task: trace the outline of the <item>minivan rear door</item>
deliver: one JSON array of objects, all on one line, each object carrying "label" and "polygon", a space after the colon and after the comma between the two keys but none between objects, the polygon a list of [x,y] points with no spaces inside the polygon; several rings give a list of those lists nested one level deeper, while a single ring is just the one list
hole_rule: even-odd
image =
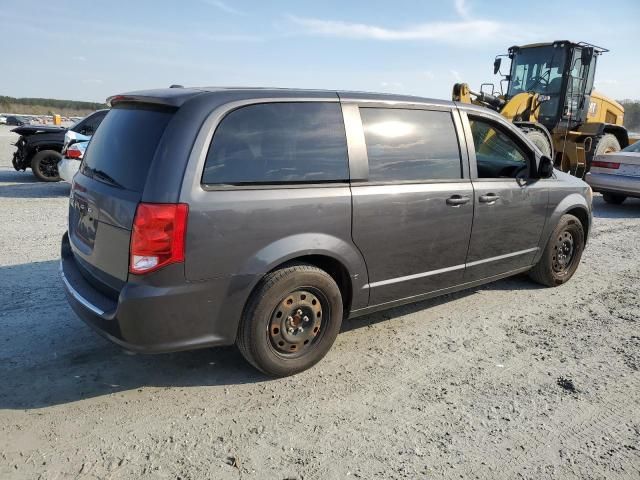
[{"label": "minivan rear door", "polygon": [[[462,282],[473,215],[473,190],[468,174],[467,151],[463,150],[457,134],[460,121],[459,114],[448,106],[415,106],[411,108],[400,108],[368,103],[357,105],[343,105],[352,163],[353,239],[365,257],[369,276],[370,305],[382,304],[450,287]],[[364,169],[360,168],[357,158],[363,156]]]},{"label": "minivan rear door", "polygon": [[74,177],[70,197],[68,230],[71,246],[76,259],[84,272],[108,288],[119,291],[127,277],[128,273],[130,235],[137,206],[141,199],[149,170],[159,142],[173,113],[168,109],[126,104],[112,108],[91,139],[78,174]]}]

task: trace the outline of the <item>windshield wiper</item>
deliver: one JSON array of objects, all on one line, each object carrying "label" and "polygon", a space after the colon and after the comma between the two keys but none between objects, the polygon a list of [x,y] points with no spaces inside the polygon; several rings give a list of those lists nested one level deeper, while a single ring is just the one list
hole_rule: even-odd
[{"label": "windshield wiper", "polygon": [[92,176],[98,179],[106,182],[118,188],[124,189],[124,186],[104,171],[98,169],[94,169],[90,167],[86,167],[86,168]]}]

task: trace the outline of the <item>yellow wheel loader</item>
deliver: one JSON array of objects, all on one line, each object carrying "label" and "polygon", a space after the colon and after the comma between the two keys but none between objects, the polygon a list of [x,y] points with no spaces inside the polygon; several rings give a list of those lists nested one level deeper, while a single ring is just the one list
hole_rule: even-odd
[{"label": "yellow wheel loader", "polygon": [[[494,84],[483,84],[479,92],[472,92],[466,83],[454,84],[452,99],[456,101],[476,104],[496,110],[523,130],[530,139],[544,154],[553,159],[556,167],[582,178],[590,167],[592,158],[596,155],[620,150],[629,144],[628,132],[623,126],[624,109],[618,102],[592,90],[598,56],[609,50],[583,42],[575,43],[563,40],[550,43],[542,43],[511,47],[506,55],[498,55],[494,62],[494,75],[499,73],[504,77],[500,83],[500,94],[496,94]],[[508,57],[511,61],[509,73],[504,75],[501,70],[502,57]],[[506,82],[506,93],[502,88]]]}]

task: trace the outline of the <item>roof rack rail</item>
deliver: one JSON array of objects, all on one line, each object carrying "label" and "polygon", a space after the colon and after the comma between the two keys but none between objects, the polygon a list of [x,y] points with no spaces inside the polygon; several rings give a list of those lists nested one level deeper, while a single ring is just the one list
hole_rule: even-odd
[{"label": "roof rack rail", "polygon": [[593,48],[598,55],[604,53],[609,52],[610,50],[603,47],[600,47],[590,43],[586,42],[578,42],[577,45],[585,47],[589,47]]}]

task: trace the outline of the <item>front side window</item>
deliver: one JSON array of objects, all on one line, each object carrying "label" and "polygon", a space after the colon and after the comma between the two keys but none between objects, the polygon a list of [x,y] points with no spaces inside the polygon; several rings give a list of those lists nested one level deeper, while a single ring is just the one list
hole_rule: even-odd
[{"label": "front side window", "polygon": [[382,108],[359,108],[363,125],[369,163],[369,180],[375,182],[401,181],[456,180],[461,178],[461,161],[458,141],[451,114],[447,111],[437,111]]},{"label": "front side window", "polygon": [[514,178],[528,168],[528,163],[526,154],[508,134],[500,128],[487,121],[478,118],[470,117],[469,120],[475,148],[478,178]]},{"label": "front side window", "polygon": [[258,184],[305,183],[347,181],[349,177],[346,139],[341,110],[338,103],[307,102],[257,104],[240,108],[228,114],[217,127],[207,156],[202,179],[203,184],[225,184],[229,185]]}]

